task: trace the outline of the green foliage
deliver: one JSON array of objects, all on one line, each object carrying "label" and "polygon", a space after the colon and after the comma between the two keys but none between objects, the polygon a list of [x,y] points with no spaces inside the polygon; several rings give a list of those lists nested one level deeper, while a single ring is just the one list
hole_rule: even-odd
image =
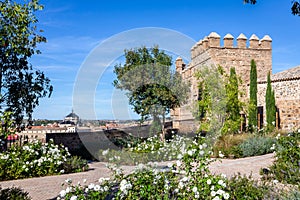
[{"label": "green foliage", "polygon": [[274,178],[281,182],[290,184],[294,184],[299,186],[300,180],[300,134],[295,132],[288,135],[287,136],[277,137],[278,139],[276,147],[276,154],[275,158],[276,158],[273,164],[270,168],[271,173],[269,177]]},{"label": "green foliage", "polygon": [[[42,143],[37,141],[35,142],[26,144],[23,146],[13,146],[6,152],[0,154],[0,180],[6,180],[26,178],[58,174],[65,173],[65,169],[70,173],[70,166],[68,169],[67,167],[69,163],[73,163],[71,165],[72,172],[81,171],[82,167],[86,167],[86,163],[78,159],[71,159],[67,148],[65,148],[62,146],[54,145],[53,142],[47,143]],[[80,169],[75,169],[76,165],[80,167]],[[67,161],[66,165],[63,164]]]},{"label": "green foliage", "polygon": [[188,91],[188,85],[183,82],[181,76],[171,70],[172,58],[163,51],[159,50],[158,46],[148,49],[144,47],[129,50],[125,50],[125,56],[126,60],[124,65],[119,64],[115,66],[114,72],[117,76],[117,78],[114,82],[114,86],[119,89],[127,91],[127,95],[129,98],[129,102],[135,112],[141,116],[142,120],[152,117],[158,119],[162,116],[162,120],[161,124],[164,124],[165,120],[165,115],[169,113],[171,109],[173,109],[185,102]]},{"label": "green foliage", "polygon": [[[296,0],[292,0],[291,3],[292,4],[291,9],[291,13],[294,15],[300,16],[300,1]],[[244,0],[243,2],[246,3],[255,4],[258,2],[255,0]]]},{"label": "green foliage", "polygon": [[225,86],[226,90],[226,119],[222,128],[222,132],[223,134],[232,133],[238,133],[240,126],[241,120],[240,113],[242,109],[242,104],[240,100],[239,99],[239,91],[238,86],[239,88],[239,82],[238,78],[236,74],[235,68],[231,68],[230,71],[230,76],[227,78],[228,80]]},{"label": "green foliage", "polygon": [[155,117],[152,122],[150,128],[149,133],[151,136],[155,135],[159,135],[160,131],[161,133],[162,128],[162,124],[161,124],[159,119]]},{"label": "green foliage", "polygon": [[230,199],[230,194],[227,188],[227,179],[223,176],[216,176],[211,174],[207,166],[211,161],[210,156],[211,152],[203,138],[199,138],[186,147],[178,152],[182,155],[175,163],[169,163],[167,167],[160,166],[154,163],[147,165],[138,165],[136,170],[125,176],[122,171],[117,167],[113,165],[109,167],[113,172],[113,176],[110,180],[106,179],[99,180],[99,184],[92,184],[81,186],[69,184],[66,189],[61,191],[59,197],[62,199],[69,199],[73,198],[84,199],[89,199],[90,195],[95,197],[91,199],[97,199],[113,198],[117,200],[120,199],[200,199]]},{"label": "green foliage", "polygon": [[267,78],[267,85],[265,101],[266,103],[266,115],[267,127],[269,130],[273,130],[275,125],[276,117],[276,112],[275,99],[275,95],[273,90],[272,89],[271,82],[270,73],[269,71]]},{"label": "green foliage", "polygon": [[165,161],[174,160],[183,156],[180,152],[185,151],[187,147],[191,142],[191,139],[175,135],[172,139],[167,142],[163,142],[157,135],[152,136],[154,137],[150,137],[145,140],[127,144],[127,148],[123,148],[122,150],[115,150],[111,149],[107,150],[100,150],[98,160],[103,161],[107,161],[116,163],[121,164],[128,164],[133,165],[137,163],[144,163],[161,161]]},{"label": "green foliage", "polygon": [[291,191],[283,198],[281,199],[286,200],[299,200],[300,198],[300,190],[295,190]]},{"label": "green foliage", "polygon": [[2,189],[0,185],[0,199],[7,200],[11,199],[12,200],[31,200],[31,199],[28,192],[23,191],[21,188],[14,187]]},{"label": "green foliage", "polygon": [[250,131],[252,131],[256,129],[257,127],[257,73],[256,64],[254,60],[251,60],[250,80],[250,99],[248,111],[248,126]]},{"label": "green foliage", "polygon": [[39,99],[48,95],[50,96],[53,88],[50,84],[50,80],[40,70],[34,70],[28,60],[35,54],[39,54],[41,52],[36,49],[38,43],[45,42],[45,38],[39,35],[36,25],[38,21],[35,15],[36,10],[42,10],[44,7],[39,4],[38,0],[33,0],[27,3],[17,3],[9,0],[0,1],[0,36],[0,93],[1,95],[0,100],[1,108],[12,112],[17,124],[21,123],[24,113],[31,119],[33,110],[39,103]]},{"label": "green foliage", "polygon": [[221,135],[214,144],[213,148],[214,156],[219,156],[219,152],[222,152],[223,155],[228,158],[237,158],[241,157],[242,153],[238,146],[240,144],[248,138],[251,137],[249,134],[228,134],[224,135]]},{"label": "green foliage", "polygon": [[273,152],[275,150],[271,147],[276,143],[276,139],[275,138],[259,136],[254,136],[256,137],[251,137],[247,139],[237,146],[240,150],[241,154],[242,157],[246,157],[262,155]]},{"label": "green foliage", "polygon": [[261,185],[256,181],[253,180],[251,176],[247,177],[239,174],[231,178],[228,182],[228,187],[231,192],[231,199],[236,200],[241,200],[239,199],[248,200],[259,200],[264,199],[265,196],[268,191],[268,187]]},{"label": "green foliage", "polygon": [[88,165],[87,161],[81,158],[82,157],[75,156],[71,156],[73,157],[68,157],[66,161],[63,164],[63,169],[64,173],[69,173],[80,172],[88,170]]},{"label": "green foliage", "polygon": [[198,99],[196,112],[194,112],[194,116],[200,121],[200,131],[207,131],[211,133],[219,134],[221,129],[222,134],[235,133],[239,131],[241,120],[240,116],[240,112],[242,109],[242,103],[239,99],[239,93],[238,86],[240,82],[241,82],[237,76],[234,68],[230,68],[230,76],[226,75],[224,71],[220,65],[217,69],[212,65],[210,68],[206,67],[202,67],[195,75],[199,81],[199,95]]},{"label": "green foliage", "polygon": [[12,128],[13,124],[13,120],[11,119],[12,113],[13,112],[4,112],[3,115],[0,115],[0,120],[2,123],[0,125],[0,135],[3,136],[5,137],[3,138],[7,138],[7,136],[14,133]]},{"label": "green foliage", "polygon": [[220,131],[223,125],[223,121],[225,120],[226,112],[226,93],[223,75],[223,70],[219,65],[218,69],[216,66],[207,67],[203,65],[200,70],[196,72],[195,76],[199,81],[199,86],[198,84],[199,89],[198,100],[194,114],[195,117],[200,120],[200,127],[199,131],[205,131],[209,133],[208,136],[212,137],[216,134],[220,134]]}]

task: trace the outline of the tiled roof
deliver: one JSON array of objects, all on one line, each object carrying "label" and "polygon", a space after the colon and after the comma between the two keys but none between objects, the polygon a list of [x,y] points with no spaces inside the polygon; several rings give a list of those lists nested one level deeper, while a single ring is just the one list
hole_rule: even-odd
[{"label": "tiled roof", "polygon": [[[285,70],[286,71],[279,72],[272,75],[271,76],[272,83],[273,82],[278,82],[291,80],[300,79],[300,64],[299,66]],[[258,83],[266,83],[267,81],[267,77],[260,79],[258,79]]]},{"label": "tiled roof", "polygon": [[273,74],[271,80],[272,78],[272,81],[289,80],[296,79],[300,78],[300,66],[298,66],[293,68],[292,68],[284,71]]}]

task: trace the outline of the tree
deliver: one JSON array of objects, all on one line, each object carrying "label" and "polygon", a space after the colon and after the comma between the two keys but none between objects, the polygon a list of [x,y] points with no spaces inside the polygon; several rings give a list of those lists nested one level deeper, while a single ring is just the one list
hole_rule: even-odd
[{"label": "tree", "polygon": [[224,81],[224,72],[222,67],[211,66],[209,67],[205,66],[201,66],[200,70],[196,72],[195,76],[199,80],[198,89],[199,90],[198,95],[198,100],[193,114],[197,120],[198,119],[200,123],[199,132],[207,132],[210,138],[214,138],[219,134],[223,126],[226,119],[226,103],[227,105],[226,91]]},{"label": "tree", "polygon": [[250,100],[248,114],[248,125],[251,132],[255,126],[256,128],[257,126],[257,75],[256,64],[254,60],[251,60],[250,80]]},{"label": "tree", "polygon": [[29,119],[31,119],[34,108],[39,105],[39,99],[46,96],[50,96],[53,89],[48,78],[40,70],[34,70],[29,60],[34,54],[40,54],[41,52],[36,49],[38,43],[45,42],[46,38],[39,35],[36,25],[38,21],[35,15],[35,12],[43,9],[43,6],[39,4],[38,0],[32,0],[24,4],[13,2],[9,0],[0,1],[0,36],[1,34],[0,43],[0,100],[1,110],[12,112],[17,124],[20,124],[24,116],[27,115]]},{"label": "tree", "polygon": [[240,112],[242,109],[242,104],[239,99],[239,80],[236,73],[235,68],[231,68],[230,71],[230,76],[226,78],[228,79],[226,85],[225,84],[226,92],[226,119],[223,127],[222,130],[223,133],[237,133],[239,130],[241,121]]},{"label": "tree", "polygon": [[274,127],[276,119],[276,113],[275,96],[274,91],[272,91],[271,80],[270,76],[270,72],[269,71],[267,78],[267,86],[265,99],[266,107],[266,114],[267,126],[268,130],[272,130]]},{"label": "tree", "polygon": [[165,131],[163,126],[165,123],[165,116],[173,109],[181,105],[187,99],[188,85],[183,83],[180,75],[171,70],[172,58],[163,51],[159,50],[158,45],[150,49],[143,47],[135,49],[125,50],[125,58],[126,60],[124,65],[119,64],[115,66],[114,72],[117,76],[117,79],[113,83],[116,88],[127,91],[127,95],[129,98],[129,102],[135,112],[140,115],[142,121],[152,116],[155,125],[161,119],[163,120],[159,123],[162,131],[162,139],[164,139]]},{"label": "tree", "polygon": [[[293,15],[297,15],[300,16],[300,1],[298,0],[292,0],[291,2],[292,6],[291,7],[291,11]],[[244,0],[244,3],[256,4],[257,2],[257,0]]]}]

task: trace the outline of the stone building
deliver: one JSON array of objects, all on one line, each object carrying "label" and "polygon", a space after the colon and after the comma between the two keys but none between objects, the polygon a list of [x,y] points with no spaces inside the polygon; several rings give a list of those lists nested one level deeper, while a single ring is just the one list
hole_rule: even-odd
[{"label": "stone building", "polygon": [[[70,124],[77,125],[79,122],[79,116],[77,114],[76,115],[72,109],[72,112],[69,114],[64,118],[64,122],[72,122],[70,123],[63,123],[66,124]],[[63,124],[62,122],[61,124]]]},{"label": "stone building", "polygon": [[[261,122],[264,123],[265,119],[265,102],[264,104],[266,85],[266,80],[268,72],[272,73],[272,39],[266,34],[261,40],[254,34],[248,39],[244,34],[240,34],[236,39],[230,34],[225,35],[223,39],[223,45],[221,46],[221,38],[217,33],[212,32],[194,45],[191,49],[191,62],[186,65],[180,57],[176,59],[176,71],[180,73],[184,80],[190,83],[190,89],[191,93],[187,104],[176,109],[171,112],[174,128],[178,128],[183,132],[193,132],[198,129],[199,122],[196,122],[192,114],[193,105],[198,100],[198,82],[194,75],[202,66],[221,65],[228,74],[231,67],[235,68],[236,72],[244,82],[240,89],[245,91],[247,101],[249,94],[250,70],[251,59],[254,59],[257,67],[258,83],[258,106],[261,113]],[[275,90],[276,100],[276,105],[278,109],[278,114],[279,128],[288,129],[300,127],[300,124],[297,119],[300,113],[300,92],[298,79],[300,81],[300,68],[296,68],[272,75],[272,85]],[[298,74],[293,73],[297,70]]]}]

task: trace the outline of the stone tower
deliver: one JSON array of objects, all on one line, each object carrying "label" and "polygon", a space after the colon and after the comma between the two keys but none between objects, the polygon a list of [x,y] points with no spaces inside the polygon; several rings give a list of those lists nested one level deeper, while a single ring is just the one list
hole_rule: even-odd
[{"label": "stone tower", "polygon": [[[198,86],[197,79],[193,76],[195,72],[203,66],[219,65],[223,67],[227,74],[231,68],[233,66],[243,82],[243,89],[246,90],[246,85],[249,84],[250,76],[250,68],[251,60],[254,59],[257,66],[258,79],[265,79],[269,71],[272,73],[272,39],[266,34],[261,40],[254,34],[248,39],[244,34],[240,34],[236,39],[236,45],[234,45],[234,37],[230,34],[225,35],[223,39],[223,46],[220,45],[221,41],[220,42],[221,37],[217,33],[212,32],[194,45],[191,49],[191,62],[186,65],[180,57],[176,59],[176,71],[182,75],[184,81],[190,82],[190,89],[191,93],[187,104],[176,109],[171,112],[171,116],[173,117],[173,124],[174,128],[178,128],[183,132],[194,132],[198,127],[198,122],[195,122],[192,114],[193,104],[198,100]],[[248,91],[244,92],[248,94]]]}]

